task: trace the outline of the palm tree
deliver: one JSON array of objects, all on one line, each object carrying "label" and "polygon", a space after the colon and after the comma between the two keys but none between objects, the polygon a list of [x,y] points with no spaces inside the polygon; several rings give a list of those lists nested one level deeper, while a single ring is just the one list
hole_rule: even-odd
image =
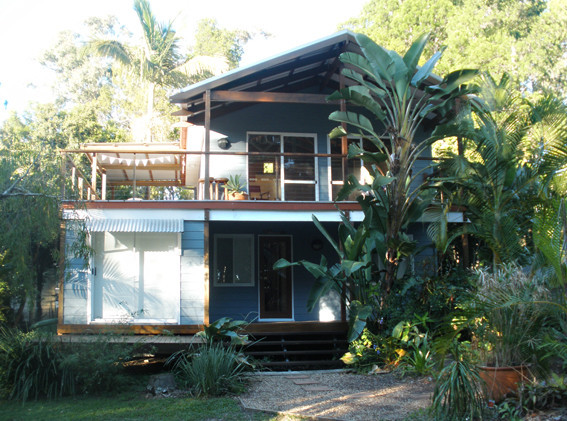
[{"label": "palm tree", "polygon": [[[438,128],[433,135],[439,138],[459,135],[472,153],[469,158],[463,155],[449,155],[442,165],[445,175],[441,182],[454,188],[460,188],[467,217],[471,222],[463,229],[483,241],[490,251],[493,266],[518,260],[530,254],[532,224],[536,207],[543,205],[553,193],[550,187],[555,173],[565,164],[565,131],[557,130],[557,120],[553,115],[565,117],[565,110],[558,112],[558,104],[549,97],[542,98],[537,104],[531,104],[510,88],[509,78],[506,74],[498,81],[485,73],[479,87],[479,101],[471,102],[472,106],[467,116],[449,125]],[[450,237],[454,238],[462,233],[462,227]]]},{"label": "palm tree", "polygon": [[147,104],[146,111],[148,119],[153,116],[155,87],[170,88],[180,88],[187,85],[195,75],[205,72],[216,74],[228,70],[228,64],[226,58],[200,56],[190,57],[180,52],[179,39],[172,27],[173,21],[163,24],[158,22],[147,0],[134,0],[134,6],[142,31],[143,40],[142,45],[138,46],[127,45],[115,39],[96,39],[89,42],[86,47],[86,52],[105,57],[110,57],[122,65],[137,72],[141,81],[147,85]]}]

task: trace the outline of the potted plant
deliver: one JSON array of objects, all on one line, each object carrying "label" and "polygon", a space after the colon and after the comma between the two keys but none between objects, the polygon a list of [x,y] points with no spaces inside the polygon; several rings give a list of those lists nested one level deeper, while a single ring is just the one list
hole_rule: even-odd
[{"label": "potted plant", "polygon": [[245,193],[245,183],[241,181],[239,174],[233,176],[229,176],[229,179],[226,185],[228,197],[228,200],[246,200],[248,197],[247,193]]},{"label": "potted plant", "polygon": [[476,333],[481,345],[481,352],[485,364],[479,368],[479,374],[486,384],[488,398],[496,402],[501,401],[508,393],[516,391],[518,384],[529,380],[530,368],[538,368],[537,347],[539,339],[543,337],[541,312],[537,308],[536,301],[545,299],[548,295],[548,290],[538,279],[525,273],[520,267],[510,265],[497,267],[494,271],[477,270],[478,280],[477,296],[474,302],[476,313]]}]

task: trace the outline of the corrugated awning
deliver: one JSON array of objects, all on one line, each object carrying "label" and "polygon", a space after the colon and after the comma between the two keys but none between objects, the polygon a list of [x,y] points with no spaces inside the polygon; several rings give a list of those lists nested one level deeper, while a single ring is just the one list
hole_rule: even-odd
[{"label": "corrugated awning", "polygon": [[183,232],[183,220],[177,219],[93,219],[86,222],[87,229],[91,232]]}]

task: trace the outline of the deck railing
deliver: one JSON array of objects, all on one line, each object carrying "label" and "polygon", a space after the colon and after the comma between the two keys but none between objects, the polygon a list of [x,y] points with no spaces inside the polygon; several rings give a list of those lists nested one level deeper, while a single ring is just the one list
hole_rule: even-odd
[{"label": "deck railing", "polygon": [[[245,159],[246,164],[244,172],[248,172],[248,161],[260,157],[267,159],[290,162],[313,159],[313,180],[282,180],[279,176],[280,168],[273,169],[274,186],[270,192],[262,191],[262,178],[250,173],[241,175],[246,182],[245,193],[249,196],[243,200],[264,200],[281,201],[283,189],[309,186],[315,193],[310,197],[290,199],[284,196],[284,201],[331,201],[330,191],[332,196],[343,183],[343,177],[329,176],[334,173],[348,174],[349,163],[346,155],[325,153],[262,152],[190,151],[180,150],[171,155],[174,162],[160,166],[159,162],[163,157],[163,152],[148,152],[122,149],[120,153],[133,155],[135,158],[112,158],[118,165],[109,164],[107,154],[119,155],[114,149],[101,149],[94,152],[75,150],[63,151],[63,163],[62,170],[65,182],[64,199],[69,200],[99,201],[114,200],[206,200],[215,201],[232,199],[227,186],[228,178],[223,176],[206,178],[193,176],[193,183],[187,184],[187,157],[196,157],[200,161],[208,157],[209,160],[233,158]],[[110,169],[123,172],[124,176],[122,180],[108,179]],[[157,178],[151,174],[167,170],[173,175],[168,178]],[[137,175],[144,171],[149,172],[150,177],[143,178]],[[331,162],[343,162],[342,167],[331,167]],[[323,167],[327,177],[318,177]],[[431,162],[432,158],[420,158],[421,161]],[[324,189],[318,186],[322,183],[328,184]],[[135,157],[139,153],[143,158]],[[282,188],[284,182],[286,187]]]}]

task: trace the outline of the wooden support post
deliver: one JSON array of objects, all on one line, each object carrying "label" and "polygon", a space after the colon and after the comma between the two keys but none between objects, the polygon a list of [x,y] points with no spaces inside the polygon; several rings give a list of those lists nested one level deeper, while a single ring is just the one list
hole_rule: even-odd
[{"label": "wooden support post", "polygon": [[96,198],[97,182],[97,154],[93,153],[92,157],[91,174],[91,189],[89,195],[87,195],[87,199],[91,200],[95,200]]},{"label": "wooden support post", "polygon": [[59,276],[58,285],[59,289],[58,294],[58,304],[57,317],[58,319],[57,326],[58,332],[60,327],[64,322],[64,315],[63,311],[64,297],[65,263],[65,253],[66,231],[66,225],[63,220],[60,225],[60,233],[59,253],[60,251],[58,262],[58,278]]},{"label": "wooden support post", "polygon": [[210,263],[209,248],[210,244],[209,223],[209,210],[205,210],[204,233],[204,263],[203,261],[204,269],[204,314],[203,325],[209,325],[210,321],[209,311],[210,307]]},{"label": "wooden support post", "polygon": [[103,172],[101,178],[101,200],[106,200],[107,188],[107,176],[106,172]]},{"label": "wooden support post", "polygon": [[[348,140],[347,136],[341,136],[341,153],[343,156],[341,161],[342,163],[342,179],[345,186],[347,182],[348,172],[348,160],[345,155],[347,155],[348,151]],[[340,74],[339,83],[341,91],[345,87],[345,83],[343,75],[341,71]],[[340,111],[345,112],[347,111],[346,102],[343,98],[340,102]],[[347,123],[341,123],[342,128],[346,131],[347,129]]]},{"label": "wooden support post", "polygon": [[83,200],[83,189],[84,179],[81,177],[79,177],[78,180],[78,194],[79,200]]},{"label": "wooden support post", "polygon": [[65,200],[66,192],[66,186],[67,164],[67,155],[64,151],[61,155],[61,167],[60,165],[61,173],[61,200]]},{"label": "wooden support post", "polygon": [[210,200],[210,158],[209,154],[210,150],[210,134],[211,112],[211,94],[210,90],[206,90],[204,95],[205,107],[205,155],[204,178],[204,200]]},{"label": "wooden support post", "polygon": [[133,166],[133,190],[132,197],[135,201],[137,195],[136,192],[136,187],[137,189],[136,182],[136,153],[134,153]]},{"label": "wooden support post", "polygon": [[71,183],[73,191],[73,194],[77,186],[76,187],[77,182],[76,178],[77,176],[76,172],[76,168],[73,164],[73,166],[71,169]]}]

